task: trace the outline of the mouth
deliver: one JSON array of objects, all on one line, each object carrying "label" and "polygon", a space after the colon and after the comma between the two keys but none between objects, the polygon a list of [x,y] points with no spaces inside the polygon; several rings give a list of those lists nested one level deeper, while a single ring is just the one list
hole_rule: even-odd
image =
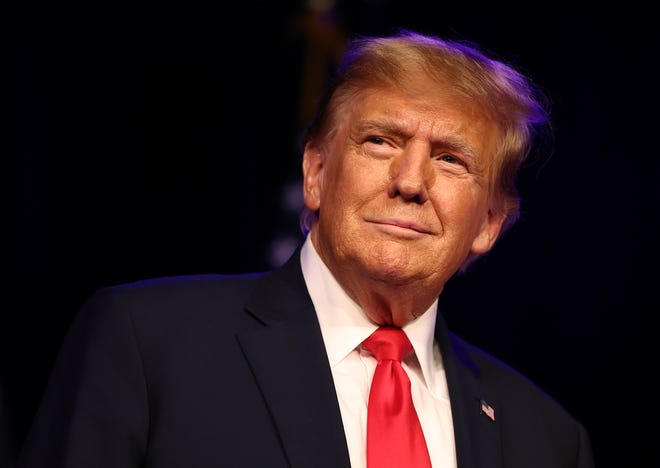
[{"label": "mouth", "polygon": [[379,229],[391,234],[400,236],[402,235],[406,237],[420,235],[433,235],[434,231],[418,222],[409,220],[390,218],[385,219],[367,219],[366,221],[373,224]]}]

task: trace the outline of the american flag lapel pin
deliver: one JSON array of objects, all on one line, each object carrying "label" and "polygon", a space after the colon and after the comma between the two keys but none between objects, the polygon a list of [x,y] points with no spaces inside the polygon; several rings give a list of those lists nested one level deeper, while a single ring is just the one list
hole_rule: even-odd
[{"label": "american flag lapel pin", "polygon": [[494,422],[495,420],[495,414],[494,410],[485,400],[481,399],[480,402],[480,412],[481,414],[485,414],[490,420]]}]

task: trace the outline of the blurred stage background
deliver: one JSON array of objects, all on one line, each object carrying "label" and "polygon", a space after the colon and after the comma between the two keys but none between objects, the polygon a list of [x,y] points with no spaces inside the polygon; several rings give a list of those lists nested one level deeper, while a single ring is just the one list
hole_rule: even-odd
[{"label": "blurred stage background", "polygon": [[520,182],[524,210],[521,220],[465,278],[453,278],[442,297],[452,329],[524,372],[588,426],[599,467],[651,466],[658,457],[652,432],[639,426],[657,421],[657,400],[647,381],[657,367],[651,347],[658,305],[649,300],[657,279],[658,160],[654,78],[650,63],[657,60],[650,14],[630,4],[582,10],[554,3],[459,5],[454,2],[371,0],[318,3],[315,11],[304,2],[190,2],[22,2],[2,7],[1,30],[3,45],[2,98],[3,282],[1,320],[1,450],[9,460],[22,442],[65,330],[80,304],[95,288],[147,277],[211,272],[228,273],[270,269],[280,264],[300,239],[298,222],[301,159],[296,140],[322,81],[350,35],[389,33],[400,27],[478,42],[532,76],[552,98],[556,139],[552,155],[529,166]]}]

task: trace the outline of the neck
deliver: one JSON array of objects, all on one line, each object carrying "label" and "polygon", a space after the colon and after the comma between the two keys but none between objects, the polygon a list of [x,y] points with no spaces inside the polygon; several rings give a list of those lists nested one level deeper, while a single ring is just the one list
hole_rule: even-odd
[{"label": "neck", "polygon": [[402,327],[414,320],[426,312],[438,297],[442,289],[429,288],[425,285],[414,284],[402,285],[394,285],[377,281],[365,281],[361,278],[360,281],[345,281],[339,280],[341,286],[348,294],[365,312],[375,324]]}]

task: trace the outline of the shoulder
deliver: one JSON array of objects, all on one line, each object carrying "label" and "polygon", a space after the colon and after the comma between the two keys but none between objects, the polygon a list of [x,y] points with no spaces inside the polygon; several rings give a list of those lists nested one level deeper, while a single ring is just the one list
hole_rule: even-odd
[{"label": "shoulder", "polygon": [[230,275],[210,274],[160,277],[103,287],[95,291],[87,300],[86,306],[102,303],[120,304],[122,307],[133,306],[141,308],[158,305],[165,310],[178,306],[195,304],[199,305],[236,300],[241,300],[250,294],[258,281],[266,273],[249,273],[251,274]]},{"label": "shoulder", "polygon": [[186,356],[203,356],[209,346],[227,346],[235,341],[235,334],[254,325],[254,321],[245,310],[245,305],[264,273],[234,275],[220,275],[214,274],[162,277],[103,287],[93,292],[77,312],[65,338],[66,346],[74,346],[78,353],[91,355],[100,352],[117,355],[131,349],[141,356],[141,360],[153,367],[158,363],[179,362],[181,353]]},{"label": "shoulder", "polygon": [[114,324],[121,324],[137,330],[156,327],[162,330],[169,329],[173,331],[180,326],[199,326],[221,319],[228,324],[232,322],[232,317],[243,310],[243,305],[265,273],[250,273],[252,274],[229,275],[210,274],[160,277],[103,287],[99,288],[87,298],[76,316],[76,321],[86,323],[90,326],[105,327]]},{"label": "shoulder", "polygon": [[100,288],[96,294],[130,298],[149,296],[165,296],[170,297],[189,294],[197,294],[206,290],[219,291],[239,291],[251,288],[257,280],[264,276],[266,272],[238,274],[231,275],[213,274],[186,275],[157,277],[110,286]]}]

